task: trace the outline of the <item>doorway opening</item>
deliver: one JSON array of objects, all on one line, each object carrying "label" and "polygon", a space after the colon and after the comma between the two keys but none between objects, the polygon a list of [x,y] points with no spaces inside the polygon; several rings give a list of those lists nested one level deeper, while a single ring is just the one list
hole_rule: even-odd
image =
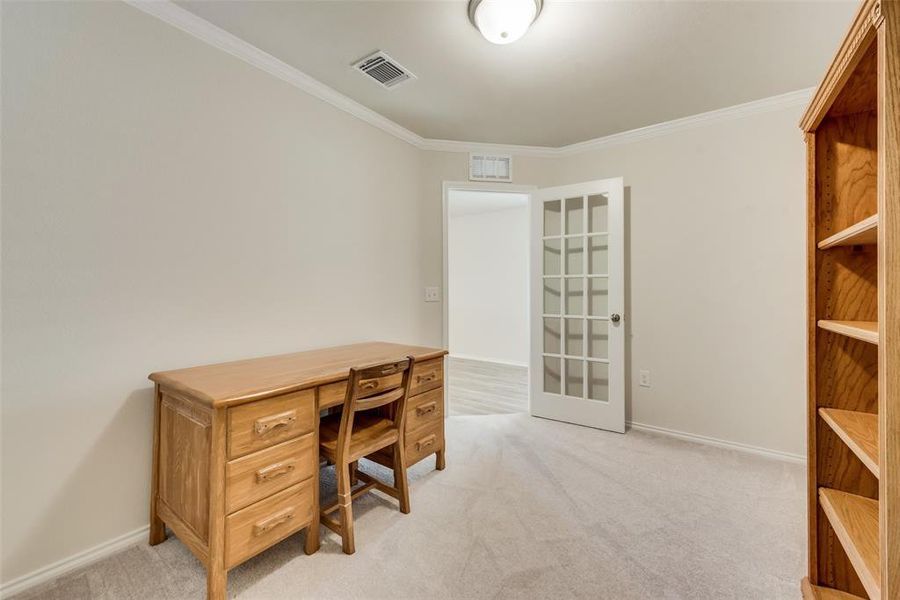
[{"label": "doorway opening", "polygon": [[445,185],[444,202],[445,245],[444,250],[444,345],[449,349],[447,381],[448,414],[452,416],[528,413],[529,311],[529,243],[530,227],[529,188],[480,184]]}]

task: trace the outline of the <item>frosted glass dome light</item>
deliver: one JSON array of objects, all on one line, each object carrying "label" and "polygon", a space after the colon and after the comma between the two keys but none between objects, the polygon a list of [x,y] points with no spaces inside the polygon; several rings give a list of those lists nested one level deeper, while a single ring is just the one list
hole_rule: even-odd
[{"label": "frosted glass dome light", "polygon": [[468,10],[470,20],[486,39],[495,44],[509,44],[521,38],[528,30],[539,14],[542,6],[542,0],[470,0]]}]

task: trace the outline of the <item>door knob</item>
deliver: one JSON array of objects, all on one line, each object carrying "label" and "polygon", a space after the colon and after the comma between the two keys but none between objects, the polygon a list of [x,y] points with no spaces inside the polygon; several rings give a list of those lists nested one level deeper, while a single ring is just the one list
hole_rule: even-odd
[{"label": "door knob", "polygon": [[618,323],[619,322],[621,318],[619,314],[618,313],[614,313],[610,316],[610,320],[614,323]]}]

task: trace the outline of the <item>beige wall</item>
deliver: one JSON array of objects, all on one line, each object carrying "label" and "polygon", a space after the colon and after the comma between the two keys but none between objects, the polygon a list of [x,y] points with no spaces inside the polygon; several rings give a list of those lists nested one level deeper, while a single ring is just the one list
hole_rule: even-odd
[{"label": "beige wall", "polygon": [[[623,175],[626,186],[627,259],[630,339],[631,402],[629,418],[636,422],[798,455],[805,453],[805,147],[797,125],[802,108],[798,107],[702,127],[649,140],[573,157],[561,162],[558,177],[560,183]],[[652,388],[637,386],[639,369],[651,369]]]},{"label": "beige wall", "polygon": [[[705,125],[647,140],[561,158],[514,157],[515,183],[546,186],[622,176],[626,186],[626,323],[629,328],[626,417],[637,423],[802,456],[805,445],[805,149],[797,124],[802,108],[796,107]],[[464,180],[467,154],[428,152],[424,194],[429,205],[440,206],[440,179]],[[650,369],[652,388],[637,386],[640,369]]]},{"label": "beige wall", "polygon": [[420,204],[420,151],[316,99],[123,3],[2,3],[3,134],[2,145],[2,371],[2,576],[5,581],[146,525],[151,429],[151,388],[146,374],[156,370],[368,339],[440,344],[440,305],[423,303],[423,286],[440,284],[440,270],[423,270],[420,255],[440,253],[440,214]]},{"label": "beige wall", "polygon": [[[2,9],[3,130],[2,199],[2,579],[6,581],[146,525],[152,392],[145,375],[153,370],[374,338],[430,344],[441,343],[441,306],[422,302],[422,287],[441,283],[441,182],[466,180],[466,154],[422,152],[122,3],[3,4]],[[516,183],[544,186],[622,175],[629,189],[628,246],[631,380],[642,367],[652,370],[653,388],[630,387],[629,416],[638,422],[793,453],[803,452],[803,149],[793,108],[559,160],[516,157]]]},{"label": "beige wall", "polygon": [[[626,322],[629,327],[626,418],[637,423],[802,456],[805,446],[805,150],[798,126],[801,106],[705,125],[651,139],[561,158],[514,157],[514,183],[547,186],[624,176],[626,191]],[[428,166],[423,192],[429,206],[440,206],[440,180],[464,180],[467,154],[428,152],[424,163]],[[637,386],[639,370],[650,369],[652,388]]]}]

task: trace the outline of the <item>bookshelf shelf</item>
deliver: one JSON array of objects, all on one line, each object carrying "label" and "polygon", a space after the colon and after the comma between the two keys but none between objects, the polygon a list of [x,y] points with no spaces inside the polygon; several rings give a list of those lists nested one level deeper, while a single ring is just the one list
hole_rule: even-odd
[{"label": "bookshelf shelf", "polygon": [[818,247],[821,250],[838,247],[861,245],[873,245],[877,244],[878,214],[869,217],[819,242]]}]

